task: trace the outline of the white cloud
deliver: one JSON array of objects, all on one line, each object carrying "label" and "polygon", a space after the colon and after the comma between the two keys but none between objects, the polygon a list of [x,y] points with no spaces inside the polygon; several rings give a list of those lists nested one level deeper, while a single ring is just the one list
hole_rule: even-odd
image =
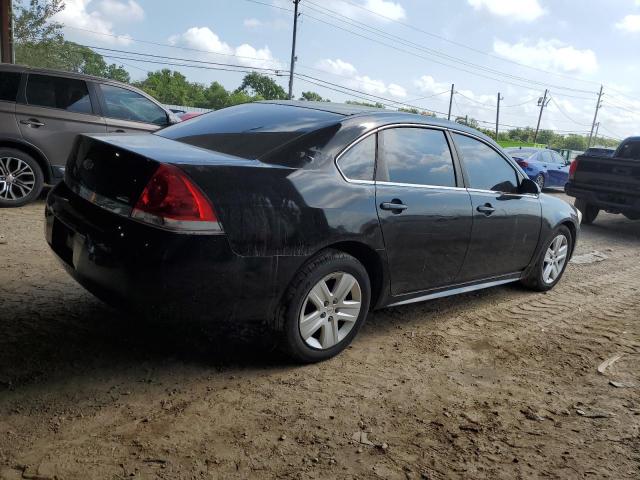
[{"label": "white cloud", "polygon": [[76,35],[95,38],[102,41],[126,45],[131,42],[129,35],[119,35],[115,36],[113,20],[124,21],[138,21],[144,19],[144,9],[134,0],[123,1],[115,0],[102,0],[96,3],[92,0],[64,0],[65,8],[53,17],[53,20],[73,29],[81,29],[72,32]]},{"label": "white cloud", "polygon": [[598,68],[598,61],[595,53],[589,49],[581,50],[555,39],[547,40],[541,39],[535,44],[529,44],[522,42],[512,44],[499,40],[494,41],[493,49],[496,54],[506,58],[540,68],[563,72],[570,72],[584,74],[594,73]]},{"label": "white cloud", "polygon": [[368,10],[370,10],[384,17],[386,17],[392,20],[401,20],[406,18],[406,12],[400,3],[383,0],[364,0],[364,7]]},{"label": "white cloud", "polygon": [[327,73],[343,77],[347,77],[347,80],[340,82],[347,87],[375,95],[383,95],[387,94],[393,97],[401,99],[407,97],[407,92],[405,88],[397,84],[393,83],[388,84],[381,80],[374,79],[366,75],[360,75],[356,67],[349,63],[340,59],[323,59],[315,63],[315,68],[319,69]]},{"label": "white cloud", "polygon": [[[403,20],[407,17],[405,9],[399,2],[387,0],[354,0],[347,2],[340,0],[324,0],[321,6],[330,12],[327,13],[335,12],[339,14],[353,19],[370,21],[385,22]],[[285,8],[290,8],[291,0],[272,0],[274,5]]]},{"label": "white cloud", "polygon": [[246,43],[236,47],[231,46],[225,42],[221,40],[219,36],[207,27],[192,27],[185,32],[179,35],[174,35],[169,38],[169,43],[173,45],[179,45],[203,51],[205,53],[228,55],[233,55],[238,57],[235,61],[247,67],[262,68],[282,68],[282,66],[273,56],[268,46],[261,48],[256,48]]},{"label": "white cloud", "polygon": [[254,28],[259,27],[263,25],[263,22],[258,19],[254,18],[248,18],[243,21],[243,25],[248,28]]},{"label": "white cloud", "polygon": [[520,21],[530,22],[535,20],[545,14],[546,12],[540,4],[538,0],[468,0],[468,3],[476,10],[486,9],[492,14]]},{"label": "white cloud", "polygon": [[[619,22],[615,24],[616,28],[624,31],[633,33],[640,32],[640,15],[627,15]],[[637,3],[640,4],[640,2]]]}]

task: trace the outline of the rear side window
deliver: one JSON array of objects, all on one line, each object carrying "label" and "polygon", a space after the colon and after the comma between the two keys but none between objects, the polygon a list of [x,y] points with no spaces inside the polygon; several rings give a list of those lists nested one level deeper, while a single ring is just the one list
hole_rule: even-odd
[{"label": "rear side window", "polygon": [[4,101],[15,102],[17,97],[21,76],[21,74],[17,72],[0,72],[0,101]]},{"label": "rear side window", "polygon": [[32,105],[60,109],[76,113],[92,113],[92,107],[86,82],[76,79],[34,74],[30,74],[27,81],[26,94],[27,104]]},{"label": "rear side window", "polygon": [[516,193],[518,186],[518,177],[513,167],[496,151],[484,143],[467,136],[454,133],[453,136],[459,154],[463,162],[469,177],[469,187],[475,189],[495,191],[509,193]]},{"label": "rear side window", "polygon": [[345,177],[354,180],[373,180],[374,176],[374,169],[376,154],[376,135],[372,134],[353,146],[340,157],[338,164]]},{"label": "rear side window", "polygon": [[138,122],[158,125],[162,126],[168,124],[168,117],[166,112],[160,107],[142,95],[130,90],[110,85],[100,85],[103,94],[105,105],[105,116],[111,118]]},{"label": "rear side window", "polygon": [[377,180],[408,184],[455,187],[456,181],[452,156],[444,132],[437,130],[432,130],[421,128],[393,128],[381,131],[381,159],[379,170],[376,176]]}]

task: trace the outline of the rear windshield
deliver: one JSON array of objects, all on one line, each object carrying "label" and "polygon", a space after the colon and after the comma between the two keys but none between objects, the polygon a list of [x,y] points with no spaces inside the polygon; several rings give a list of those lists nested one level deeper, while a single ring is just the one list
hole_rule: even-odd
[{"label": "rear windshield", "polygon": [[281,149],[286,145],[310,133],[337,125],[344,117],[338,114],[305,108],[265,103],[252,103],[226,108],[200,116],[159,131],[157,135],[199,147],[247,159],[260,159],[264,161],[277,162],[269,153]]},{"label": "rear windshield", "polygon": [[537,151],[538,150],[533,150],[519,149],[515,148],[517,149],[506,149],[505,151],[511,156],[515,158],[523,159],[527,159],[534,155]]},{"label": "rear windshield", "polygon": [[17,95],[21,78],[21,74],[17,72],[0,72],[0,101],[6,101],[15,102]]}]

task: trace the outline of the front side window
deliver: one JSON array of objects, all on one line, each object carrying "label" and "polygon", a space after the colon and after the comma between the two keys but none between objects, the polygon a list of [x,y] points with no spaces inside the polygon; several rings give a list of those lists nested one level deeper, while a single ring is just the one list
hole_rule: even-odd
[{"label": "front side window", "polygon": [[376,154],[376,135],[372,134],[353,146],[340,157],[338,164],[342,172],[348,179],[357,180],[373,180],[374,176],[374,169]]},{"label": "front side window", "polygon": [[381,131],[382,143],[380,169],[376,176],[377,180],[408,184],[455,187],[456,180],[452,156],[444,132],[440,131],[421,128],[399,127]]},{"label": "front side window", "polygon": [[484,143],[464,135],[454,133],[453,135],[456,146],[469,178],[469,187],[474,189],[495,191],[509,193],[516,193],[519,184],[517,175],[513,167],[496,151]]},{"label": "front side window", "polygon": [[21,74],[17,72],[0,72],[0,101],[4,101],[15,102],[17,95],[21,78]]},{"label": "front side window", "polygon": [[105,116],[111,118],[153,124],[162,126],[167,124],[168,118],[166,112],[160,107],[142,95],[127,89],[110,85],[101,85],[101,89],[103,94],[105,105]]},{"label": "front side window", "polygon": [[89,114],[93,113],[88,89],[85,81],[76,79],[43,75],[35,74],[30,74],[28,78],[26,90],[26,100],[29,105],[60,109],[76,113],[84,113]]}]

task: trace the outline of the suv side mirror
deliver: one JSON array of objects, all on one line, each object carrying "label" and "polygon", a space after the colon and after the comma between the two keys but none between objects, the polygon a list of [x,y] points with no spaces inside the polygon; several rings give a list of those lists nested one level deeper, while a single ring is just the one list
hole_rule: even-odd
[{"label": "suv side mirror", "polygon": [[533,194],[537,195],[541,193],[539,185],[534,181],[528,178],[526,178],[521,181],[519,188],[519,193],[524,194]]}]

